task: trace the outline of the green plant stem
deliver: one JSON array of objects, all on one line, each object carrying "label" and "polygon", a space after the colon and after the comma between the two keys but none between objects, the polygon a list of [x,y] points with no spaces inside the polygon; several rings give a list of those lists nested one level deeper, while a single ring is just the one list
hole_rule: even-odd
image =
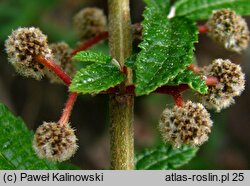
[{"label": "green plant stem", "polygon": [[129,4],[129,0],[108,0],[109,14],[109,21],[110,47],[111,55],[118,61],[120,65],[127,77],[124,83],[120,87],[120,95],[111,95],[109,102],[110,133],[111,147],[111,168],[115,170],[129,170],[134,169],[134,148],[133,121],[133,117],[134,95],[125,95],[126,86],[132,83],[132,71],[124,66],[124,62],[127,57],[130,56],[132,48],[132,40],[130,14]]}]

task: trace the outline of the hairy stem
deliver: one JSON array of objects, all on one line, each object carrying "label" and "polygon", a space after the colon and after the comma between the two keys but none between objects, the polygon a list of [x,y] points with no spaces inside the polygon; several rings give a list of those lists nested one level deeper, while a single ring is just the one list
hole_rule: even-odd
[{"label": "hairy stem", "polygon": [[199,74],[201,70],[200,67],[197,66],[193,64],[190,64],[187,68],[187,69],[192,71],[197,74]]},{"label": "hairy stem", "polygon": [[58,123],[60,123],[62,125],[67,125],[69,121],[69,119],[71,115],[72,110],[75,102],[77,98],[78,94],[74,92],[73,92],[71,93],[70,93],[68,98],[65,104],[65,106],[63,110],[63,112],[60,119],[59,119]]},{"label": "hairy stem", "polygon": [[[189,89],[189,86],[186,84],[179,84],[181,85],[176,85],[170,86],[172,85],[166,85],[159,87],[151,93],[167,94],[170,95],[174,95],[176,92],[181,93]],[[219,83],[218,78],[217,78],[213,76],[204,76],[204,80],[205,80],[207,86],[214,86]],[[119,87],[115,86],[117,87],[113,87],[99,93],[102,94],[119,94]],[[124,93],[131,95],[135,95],[135,86],[133,85],[128,85],[130,86],[126,86],[126,89]]]},{"label": "hairy stem", "polygon": [[110,46],[111,54],[119,63],[121,67],[125,72],[127,77],[125,81],[119,88],[119,94],[110,96],[109,104],[110,120],[111,154],[111,168],[117,170],[129,170],[134,169],[134,147],[133,124],[133,115],[134,95],[125,95],[126,86],[132,83],[132,71],[124,66],[124,61],[131,53],[132,43],[131,24],[130,17],[129,0],[108,0],[109,14],[109,24]]},{"label": "hairy stem", "polygon": [[175,92],[177,93],[173,94],[173,96],[175,103],[178,107],[182,107],[184,103],[184,101],[180,93],[181,92]]},{"label": "hairy stem", "polygon": [[207,85],[209,86],[213,86],[219,83],[219,81],[217,77],[209,76],[205,77],[206,79],[205,80]]},{"label": "hairy stem", "polygon": [[72,56],[79,52],[87,49],[98,43],[103,40],[107,39],[109,35],[108,32],[104,32],[84,42],[79,46],[72,51],[71,54]]},{"label": "hairy stem", "polygon": [[199,25],[198,28],[199,33],[202,34],[210,32],[209,31],[209,29],[207,25]]},{"label": "hairy stem", "polygon": [[45,58],[42,56],[36,56],[35,58],[37,62],[38,62],[45,66],[55,73],[65,84],[69,86],[71,82],[71,78],[62,70],[62,68],[53,61]]}]

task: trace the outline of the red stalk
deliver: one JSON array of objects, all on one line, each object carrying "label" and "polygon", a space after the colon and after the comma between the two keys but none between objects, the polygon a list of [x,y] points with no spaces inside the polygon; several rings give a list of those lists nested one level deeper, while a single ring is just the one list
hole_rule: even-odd
[{"label": "red stalk", "polygon": [[53,61],[45,58],[42,56],[37,56],[35,57],[36,61],[37,61],[47,67],[51,70],[61,79],[62,79],[65,84],[69,86],[71,82],[71,78],[62,70],[62,68]]},{"label": "red stalk", "polygon": [[81,44],[80,46],[73,50],[71,54],[72,56],[79,52],[87,49],[101,41],[107,39],[109,35],[108,32],[104,32],[96,36],[95,37],[88,40]]},{"label": "red stalk", "polygon": [[[188,89],[189,88],[188,85],[184,84],[180,84],[182,85],[174,86],[166,86],[168,85],[160,87],[155,90],[154,93],[167,94],[172,95],[176,93],[177,92],[182,92]],[[119,87],[114,87],[112,88],[107,89],[109,90],[103,91],[99,94],[118,94],[119,92]],[[128,94],[136,95],[135,94],[135,86],[133,85],[129,85],[131,86],[127,86],[126,89],[125,93]]]},{"label": "red stalk", "polygon": [[184,101],[180,93],[178,92],[176,92],[173,96],[175,103],[178,107],[182,107],[184,103]]},{"label": "red stalk", "polygon": [[207,33],[209,32],[209,29],[207,25],[199,25],[198,28],[198,30],[200,34]]},{"label": "red stalk", "polygon": [[58,123],[62,125],[67,125],[69,121],[70,116],[75,102],[77,98],[78,94],[74,92],[71,92],[69,95],[67,100],[62,114],[60,119],[59,119]]},{"label": "red stalk", "polygon": [[194,64],[190,64],[187,68],[189,70],[193,71],[193,72],[198,74],[201,70],[199,67]]},{"label": "red stalk", "polygon": [[[37,56],[36,59],[37,61],[46,66],[59,76],[64,82],[65,84],[69,86],[71,82],[71,81],[70,77],[62,70],[60,66],[54,63],[53,61],[45,59],[45,58],[41,56]],[[177,86],[166,86],[168,85],[162,86],[160,87],[155,90],[154,93],[158,93],[165,94],[173,95],[177,92],[181,93],[182,92],[190,88],[189,87],[187,84],[181,84]],[[205,80],[207,85],[210,86],[216,85],[218,83],[218,79],[217,78],[212,76],[209,76],[205,78]],[[101,94],[114,94],[119,93],[119,88],[117,87],[112,87],[114,88],[109,88],[109,89],[100,93]],[[130,94],[135,94],[135,89],[134,85],[131,85],[126,87],[125,93]]]},{"label": "red stalk", "polygon": [[[153,93],[167,94],[171,95],[175,95],[176,93],[180,93],[185,91],[190,88],[189,87],[187,84],[179,84],[181,85],[173,86],[165,85],[157,88]],[[213,86],[217,84],[218,83],[218,79],[217,78],[212,76],[205,77],[206,85],[211,86]],[[117,94],[119,93],[119,89],[117,86],[115,87],[110,88],[105,91],[100,92],[100,94]],[[125,93],[135,95],[135,86],[133,85],[129,85],[131,86],[127,86],[126,89]]]},{"label": "red stalk", "polygon": [[207,76],[205,80],[206,81],[206,85],[209,86],[213,86],[219,83],[219,82],[218,78],[217,78],[213,76]]}]

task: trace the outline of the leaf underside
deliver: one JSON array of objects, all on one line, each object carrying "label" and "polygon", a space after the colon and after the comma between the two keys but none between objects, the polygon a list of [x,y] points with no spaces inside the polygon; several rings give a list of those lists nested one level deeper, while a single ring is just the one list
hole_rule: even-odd
[{"label": "leaf underside", "polygon": [[248,0],[180,0],[178,1],[177,1],[175,5],[174,4],[176,10],[175,13],[176,16],[185,16],[193,20],[199,20],[208,19],[211,15],[212,11],[215,10],[229,8],[235,11],[240,15],[249,15],[250,13],[250,1]]},{"label": "leaf underside", "polygon": [[156,147],[145,149],[143,152],[136,154],[135,161],[135,165],[137,170],[170,170],[175,169],[187,163],[195,156],[197,151],[198,151],[198,148],[192,147],[185,145],[179,148],[173,148],[171,145],[167,144],[162,144]]}]

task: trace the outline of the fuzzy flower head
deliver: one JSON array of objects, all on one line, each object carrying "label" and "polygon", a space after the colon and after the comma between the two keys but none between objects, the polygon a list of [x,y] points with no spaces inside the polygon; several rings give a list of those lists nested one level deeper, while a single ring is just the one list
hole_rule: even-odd
[{"label": "fuzzy flower head", "polygon": [[208,19],[207,25],[209,29],[209,35],[216,41],[222,44],[227,50],[236,52],[240,52],[245,49],[247,48],[249,40],[249,30],[246,22],[242,17],[238,15],[233,11],[229,9],[225,9],[221,10],[218,10],[213,12],[212,16]]},{"label": "fuzzy flower head", "polygon": [[211,109],[215,109],[218,113],[222,109],[228,107],[235,102],[234,99],[235,96],[239,96],[243,91],[245,87],[245,76],[240,66],[231,62],[229,61],[231,60],[216,59],[208,66],[203,68],[202,70],[205,76],[213,76],[217,78],[218,78],[219,83],[213,86],[209,86],[208,91],[208,93],[204,95],[200,95],[202,103],[208,108]]},{"label": "fuzzy flower head", "polygon": [[107,19],[102,10],[98,8],[84,8],[78,13],[74,16],[73,21],[73,25],[78,36],[83,40],[88,39],[97,35],[107,30]]},{"label": "fuzzy flower head", "polygon": [[45,158],[52,161],[56,161],[61,162],[67,160],[72,157],[75,153],[78,147],[76,143],[77,139],[74,133],[74,130],[68,125],[61,125],[58,123],[52,122],[46,123],[48,122],[44,122],[37,130],[34,137],[33,143],[33,147],[35,151],[40,158]]},{"label": "fuzzy flower head", "polygon": [[8,38],[5,43],[5,46],[9,61],[14,67],[19,74],[29,77],[32,77],[38,80],[40,80],[44,74],[44,66],[36,61],[33,57],[40,55],[46,58],[52,58],[51,51],[48,46],[47,37],[42,33],[40,29],[32,27],[28,28],[19,28],[16,30],[12,32],[12,33]]},{"label": "fuzzy flower head", "polygon": [[176,147],[180,147],[182,144],[186,144],[196,146],[203,144],[204,142],[208,140],[208,134],[211,132],[212,122],[210,118],[210,115],[201,103],[192,103],[191,101],[187,101],[181,108],[175,105],[173,109],[166,108],[161,115],[159,123],[159,127],[163,140],[171,144]]},{"label": "fuzzy flower head", "polygon": [[[71,58],[71,52],[72,50],[67,43],[63,42],[58,42],[60,43],[54,43],[49,45],[50,48],[54,57],[55,63],[59,65],[63,69],[65,73],[71,77],[74,75],[76,70],[74,66],[73,62]],[[46,72],[47,77],[50,79],[51,83],[63,83],[61,79],[55,74],[50,70],[48,69]]]}]

